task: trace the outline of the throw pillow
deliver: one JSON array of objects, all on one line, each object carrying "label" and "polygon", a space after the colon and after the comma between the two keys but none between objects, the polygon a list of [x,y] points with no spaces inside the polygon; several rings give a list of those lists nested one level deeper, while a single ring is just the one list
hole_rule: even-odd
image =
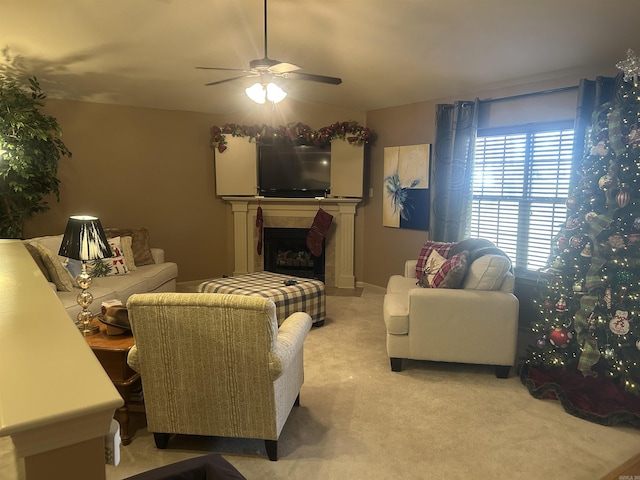
[{"label": "throw pillow", "polygon": [[73,285],[71,277],[67,270],[63,266],[58,256],[45,247],[36,242],[35,246],[39,253],[48,272],[51,281],[55,284],[58,291],[62,291],[71,292],[73,289]]},{"label": "throw pillow", "polygon": [[423,271],[417,284],[423,288],[429,288],[432,283],[434,278],[439,271],[441,267],[445,262],[446,258],[439,254],[437,250],[433,250],[427,260],[424,267]]},{"label": "throw pillow", "polygon": [[28,252],[29,252],[37,266],[38,266],[43,275],[48,282],[52,281],[45,264],[38,250],[35,245],[25,241],[24,244]]},{"label": "throw pillow", "polygon": [[132,248],[132,236],[122,236],[121,241],[122,249],[125,260],[127,267],[130,271],[136,270],[135,260]]},{"label": "throw pillow", "polygon": [[132,249],[134,257],[134,262],[136,266],[141,266],[155,263],[151,251],[149,233],[146,228],[133,229],[129,228],[105,228],[105,231],[107,238],[130,236],[132,239]]},{"label": "throw pillow", "polygon": [[439,242],[435,242],[427,241],[423,246],[420,254],[417,261],[416,268],[416,279],[421,280],[423,273],[425,269],[425,264],[434,250],[438,252],[444,258],[448,257],[449,251],[453,247],[454,243]]},{"label": "throw pillow", "polygon": [[461,285],[467,270],[467,264],[468,252],[464,251],[447,259],[442,264],[440,268],[433,278],[430,284],[430,287],[435,288],[459,288]]},{"label": "throw pillow", "polygon": [[120,275],[127,274],[129,270],[128,270],[121,246],[121,237],[107,239],[111,248],[112,256],[101,260],[104,264],[109,266],[109,270],[106,275]]}]

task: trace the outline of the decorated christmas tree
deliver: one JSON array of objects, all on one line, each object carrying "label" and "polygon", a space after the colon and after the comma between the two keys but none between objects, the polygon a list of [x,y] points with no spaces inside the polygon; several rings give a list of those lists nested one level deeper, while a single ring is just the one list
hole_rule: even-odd
[{"label": "decorated christmas tree", "polygon": [[630,49],[627,60],[616,65],[625,73],[620,75],[614,99],[595,110],[585,140],[584,156],[577,170],[577,179],[567,200],[567,220],[554,239],[545,277],[539,284],[538,315],[531,327],[537,341],[528,350],[523,370],[528,376],[533,368],[550,371],[576,372],[575,379],[586,379],[599,377],[627,394],[635,394],[635,400],[640,405],[640,281],[640,88],[638,82],[640,60]]}]

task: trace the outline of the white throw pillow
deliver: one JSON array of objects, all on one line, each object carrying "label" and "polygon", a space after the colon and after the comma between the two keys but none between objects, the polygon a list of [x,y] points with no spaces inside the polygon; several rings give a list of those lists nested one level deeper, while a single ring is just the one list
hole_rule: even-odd
[{"label": "white throw pillow", "polygon": [[492,254],[487,254],[479,257],[468,267],[466,276],[463,283],[462,288],[480,290],[497,290],[501,288],[504,278],[510,267],[510,263],[508,259],[502,255]]},{"label": "white throw pillow", "polygon": [[441,255],[434,249],[430,254],[425,263],[423,271],[423,276],[419,283],[424,288],[431,286],[434,278],[447,259]]},{"label": "white throw pillow", "polygon": [[102,262],[109,266],[109,271],[106,275],[118,275],[127,274],[129,271],[123,252],[121,241],[121,237],[108,238],[108,241],[111,248],[112,257],[103,259]]}]

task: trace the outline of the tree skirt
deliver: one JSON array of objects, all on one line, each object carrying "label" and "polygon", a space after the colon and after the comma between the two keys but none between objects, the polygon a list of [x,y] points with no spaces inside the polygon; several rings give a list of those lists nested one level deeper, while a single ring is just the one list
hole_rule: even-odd
[{"label": "tree skirt", "polygon": [[559,400],[567,413],[596,423],[609,426],[626,423],[640,428],[640,397],[625,391],[623,387],[601,374],[595,377],[586,377],[577,370],[567,370],[538,367],[523,367],[520,376],[522,381],[534,398]]}]

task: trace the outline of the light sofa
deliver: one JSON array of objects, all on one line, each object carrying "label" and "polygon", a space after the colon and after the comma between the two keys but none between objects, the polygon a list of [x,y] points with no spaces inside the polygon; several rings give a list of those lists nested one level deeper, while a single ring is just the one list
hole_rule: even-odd
[{"label": "light sofa", "polygon": [[519,301],[513,294],[514,280],[509,259],[503,255],[492,253],[479,255],[475,254],[460,273],[460,282],[453,288],[424,288],[418,285],[419,268],[415,259],[406,262],[404,275],[393,275],[389,279],[383,305],[383,315],[387,332],[386,343],[392,371],[401,371],[403,359],[424,360],[492,365],[496,366],[496,376],[506,378],[515,362],[517,343]]},{"label": "light sofa", "polygon": [[[129,297],[136,293],[175,292],[178,269],[176,264],[172,262],[166,262],[164,258],[164,250],[160,248],[152,248],[147,245],[144,251],[136,251],[134,256],[126,255],[130,268],[126,274],[112,275],[93,278],[89,291],[94,296],[90,309],[94,314],[98,313],[103,301],[118,299],[125,306]],[[47,279],[71,318],[76,321],[77,315],[81,310],[76,299],[81,289],[71,283],[71,288],[68,287],[74,276],[65,269],[65,259],[57,255],[64,235],[37,237],[24,240],[25,245]],[[143,228],[133,231],[118,230],[113,233],[124,233],[123,238],[129,233],[137,236]],[[136,265],[136,261],[145,265]],[[59,264],[54,264],[57,258]]]}]

